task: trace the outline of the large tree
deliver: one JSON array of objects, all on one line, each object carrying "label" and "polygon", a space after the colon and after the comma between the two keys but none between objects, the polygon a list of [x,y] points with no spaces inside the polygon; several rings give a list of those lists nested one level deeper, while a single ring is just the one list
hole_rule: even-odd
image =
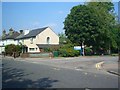
[{"label": "large tree", "polygon": [[114,7],[113,3],[109,2],[91,2],[87,4],[89,5],[88,6],[94,9],[98,17],[99,27],[100,31],[101,31],[99,39],[101,41],[99,41],[100,43],[98,44],[102,46],[99,46],[107,50],[109,49],[110,50],[111,45],[112,47],[116,47],[117,45],[114,39],[114,35],[113,33],[114,31],[112,30],[115,30],[114,27],[116,24],[115,16],[114,11]]},{"label": "large tree", "polygon": [[65,33],[72,42],[82,46],[82,44],[84,44],[88,46],[93,46],[95,50],[98,50],[100,48],[108,49],[112,43],[115,43],[113,39],[113,33],[112,35],[111,30],[115,23],[115,19],[113,13],[112,13],[114,9],[113,8],[113,4],[110,2],[91,2],[85,5],[79,5],[72,8],[70,13],[66,18],[64,22],[64,25]]},{"label": "large tree", "polygon": [[[90,35],[93,40],[95,38],[93,37],[98,35],[94,32],[98,32],[95,30],[99,30],[95,28],[98,28],[96,27],[93,28],[93,26],[97,26],[97,17],[94,13],[93,9],[90,8],[84,5],[79,5],[77,6],[76,6],[71,9],[71,13],[69,14],[68,15],[66,18],[64,22],[64,25],[65,33],[72,42],[77,44],[80,45],[84,42],[88,41],[91,39],[87,37],[90,37]],[[91,36],[92,35],[93,35],[95,36]]]}]

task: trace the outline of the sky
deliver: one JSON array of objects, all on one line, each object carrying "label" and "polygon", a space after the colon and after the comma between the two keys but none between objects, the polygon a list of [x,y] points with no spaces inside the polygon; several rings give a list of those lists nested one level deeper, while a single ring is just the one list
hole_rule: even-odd
[{"label": "sky", "polygon": [[[2,2],[2,6],[0,2],[0,8],[2,8],[2,18],[0,20],[2,20],[2,26],[0,26],[0,28],[4,29],[8,32],[10,28],[12,28],[16,31],[23,30],[30,30],[38,28],[47,27],[45,26],[50,26],[56,34],[61,33],[65,31],[63,29],[64,25],[63,23],[65,19],[70,12],[70,9],[74,6],[81,4],[84,4],[81,2]],[[114,2],[115,8],[115,12],[118,13],[118,6],[117,1],[115,4]],[[3,32],[0,32],[0,36],[1,34]]]}]

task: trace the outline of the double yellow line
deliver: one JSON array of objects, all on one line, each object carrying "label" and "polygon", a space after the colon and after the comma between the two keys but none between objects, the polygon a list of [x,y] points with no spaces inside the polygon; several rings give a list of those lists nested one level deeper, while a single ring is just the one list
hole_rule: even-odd
[{"label": "double yellow line", "polygon": [[102,64],[104,64],[103,60],[102,62],[100,62],[96,64],[95,65],[96,69],[100,70],[102,68]]}]

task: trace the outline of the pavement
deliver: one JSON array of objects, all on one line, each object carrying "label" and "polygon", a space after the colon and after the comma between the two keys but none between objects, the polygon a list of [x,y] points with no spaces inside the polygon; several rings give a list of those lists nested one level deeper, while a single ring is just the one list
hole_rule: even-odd
[{"label": "pavement", "polygon": [[105,62],[102,66],[103,69],[110,73],[120,76],[120,67],[119,69],[120,62],[116,62],[110,61],[109,62]]}]

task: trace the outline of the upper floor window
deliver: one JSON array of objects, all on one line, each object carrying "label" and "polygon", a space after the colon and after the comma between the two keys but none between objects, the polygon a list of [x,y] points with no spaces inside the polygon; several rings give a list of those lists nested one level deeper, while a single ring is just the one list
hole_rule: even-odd
[{"label": "upper floor window", "polygon": [[47,44],[51,43],[50,42],[50,37],[47,37]]},{"label": "upper floor window", "polygon": [[31,44],[33,44],[33,38],[31,38],[30,41]]}]

